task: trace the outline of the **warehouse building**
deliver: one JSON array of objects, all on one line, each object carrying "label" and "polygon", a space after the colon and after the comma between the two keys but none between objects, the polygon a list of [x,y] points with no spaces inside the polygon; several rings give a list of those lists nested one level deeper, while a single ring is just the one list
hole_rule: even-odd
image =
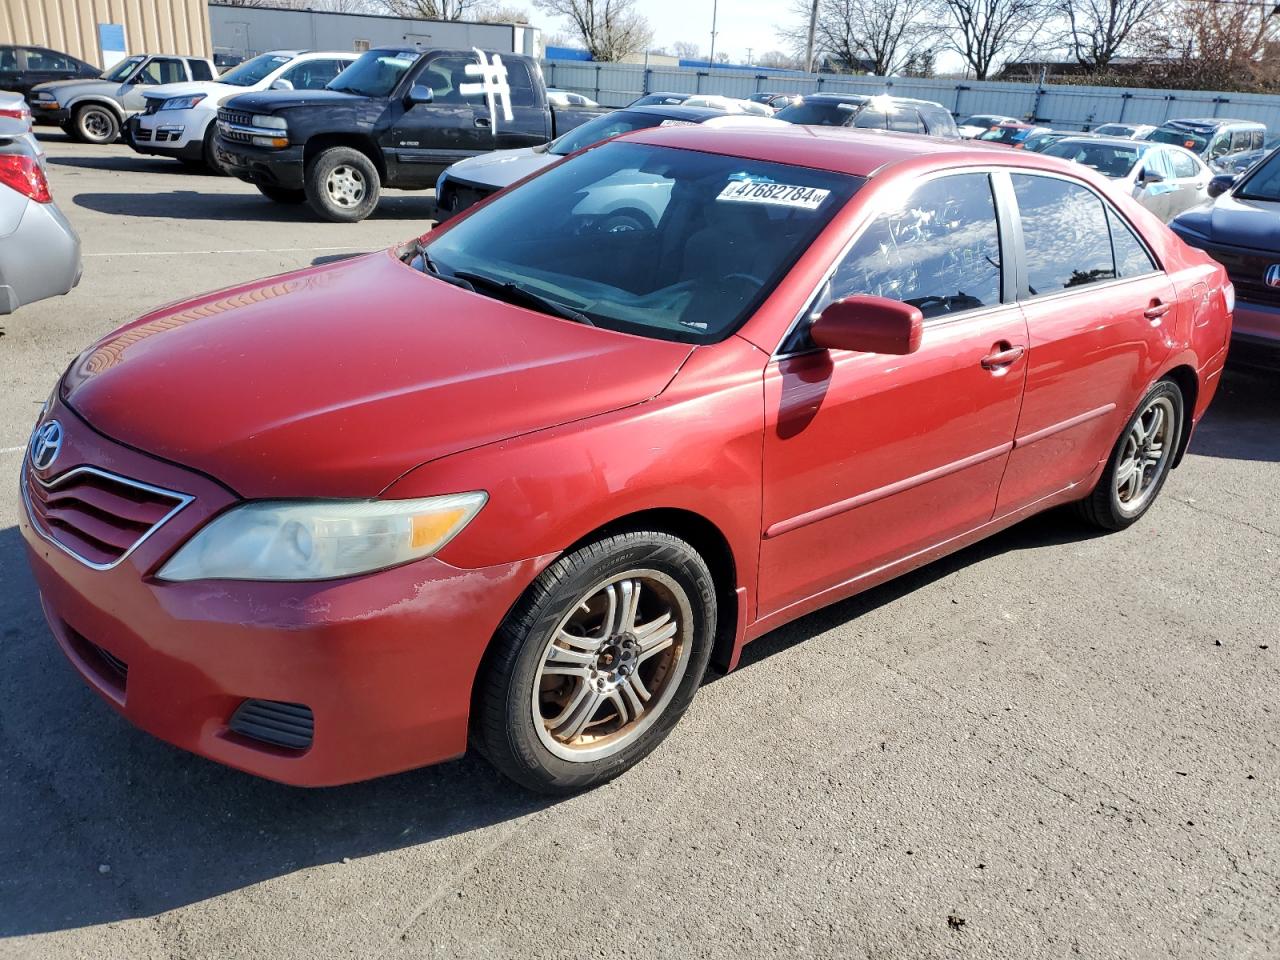
[{"label": "warehouse building", "polygon": [[213,46],[206,0],[0,0],[0,45],[8,44],[42,46],[63,52],[100,67],[109,67],[129,52],[160,52],[181,55],[209,56]]}]

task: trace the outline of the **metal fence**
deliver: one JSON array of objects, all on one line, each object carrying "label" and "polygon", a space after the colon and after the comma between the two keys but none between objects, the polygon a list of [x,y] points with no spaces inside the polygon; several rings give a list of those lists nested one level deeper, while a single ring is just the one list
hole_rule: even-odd
[{"label": "metal fence", "polygon": [[1224,92],[952,80],[895,77],[762,73],[748,70],[702,69],[683,67],[647,67],[643,65],[550,60],[544,65],[548,85],[581,93],[607,106],[623,106],[645,93],[661,91],[715,94],[737,97],[768,91],[807,93],[822,92],[896,95],[939,102],[959,117],[980,113],[1014,116],[1057,127],[1086,129],[1110,121],[1159,124],[1169,119],[1217,116],[1261,121],[1274,131],[1280,131],[1280,96]]}]

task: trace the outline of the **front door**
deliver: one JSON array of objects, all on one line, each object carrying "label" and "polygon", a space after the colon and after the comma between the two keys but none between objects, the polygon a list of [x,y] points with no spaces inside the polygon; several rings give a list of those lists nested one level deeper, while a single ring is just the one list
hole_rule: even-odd
[{"label": "front door", "polygon": [[188,78],[185,64],[181,59],[172,57],[151,57],[117,90],[116,97],[127,112],[139,112],[146,107],[144,92],[148,87],[185,82]]},{"label": "front door", "polygon": [[977,527],[991,517],[1016,427],[1025,365],[1026,325],[1012,297],[1012,272],[1007,265],[1008,241],[1002,246],[990,176],[968,172],[926,180],[869,225],[838,264],[809,315],[831,301],[861,292],[916,304],[926,318],[921,346],[913,355],[891,356],[815,349],[802,335],[782,347],[789,355],[770,364],[765,374],[764,506],[759,608],[763,616]]},{"label": "front door", "polygon": [[1053,174],[1012,174],[1025,253],[1022,296],[1030,340],[1026,386],[1015,444],[1000,492],[999,513],[1011,511],[1086,480],[1108,453],[1171,348],[1169,333],[1177,312],[1173,285],[1121,216],[1086,185]]},{"label": "front door", "polygon": [[474,55],[442,54],[430,57],[422,66],[410,84],[429,87],[433,94],[432,102],[407,105],[384,135],[384,150],[397,161],[397,185],[420,187],[432,186],[441,169],[452,163],[494,148],[494,117],[489,108],[486,96],[474,88],[483,86],[483,78],[476,72],[480,65]]}]

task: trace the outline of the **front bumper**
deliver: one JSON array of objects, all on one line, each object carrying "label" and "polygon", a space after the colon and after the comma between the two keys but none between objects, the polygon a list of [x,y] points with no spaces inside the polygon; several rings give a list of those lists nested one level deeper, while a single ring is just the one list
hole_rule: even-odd
[{"label": "front bumper", "polygon": [[281,148],[259,147],[249,144],[229,141],[219,134],[216,138],[215,145],[219,158],[233,176],[252,183],[297,190],[304,187],[304,146],[297,145]]},{"label": "front bumper", "polygon": [[[472,570],[456,568],[433,558],[361,577],[318,583],[268,583],[229,581],[173,583],[156,580],[152,574],[197,528],[238,498],[209,478],[154,459],[101,438],[62,403],[49,413],[63,424],[65,440],[54,473],[85,463],[195,497],[113,569],[93,569],[54,545],[25,507],[19,522],[46,615],[57,643],[86,681],[131,722],[166,742],[255,775],[295,785],[324,786],[366,779],[449,759],[465,751],[473,682],[483,653],[507,610],[550,558]],[[307,706],[314,716],[314,736],[306,748],[289,750],[231,730],[232,715],[250,698]]]},{"label": "front bumper", "polygon": [[33,123],[37,124],[58,125],[66,123],[70,120],[69,110],[61,106],[46,106],[46,101],[29,101]]},{"label": "front bumper", "polygon": [[[197,132],[187,116],[192,111],[162,111],[152,115],[135,115],[126,122],[123,133],[125,141],[135,152],[187,160],[201,159],[203,154],[203,131]],[[165,116],[166,114],[180,114],[176,117]]]},{"label": "front bumper", "polygon": [[80,238],[55,203],[28,202],[14,232],[0,239],[0,306],[0,314],[9,314],[25,304],[67,293],[79,283],[82,271]]}]

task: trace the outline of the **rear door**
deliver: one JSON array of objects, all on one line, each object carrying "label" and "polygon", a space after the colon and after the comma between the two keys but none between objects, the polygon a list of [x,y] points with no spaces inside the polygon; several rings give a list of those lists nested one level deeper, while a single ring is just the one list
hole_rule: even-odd
[{"label": "rear door", "polygon": [[1010,175],[1018,213],[1019,295],[1030,338],[1026,387],[1014,446],[1000,491],[998,513],[1008,513],[1087,480],[1109,452],[1121,429],[1172,348],[1170,334],[1176,311],[1174,287],[1125,219],[1087,185],[1061,175],[1018,172]]},{"label": "rear door", "polygon": [[125,83],[121,85],[116,96],[127,112],[137,112],[143,110],[146,106],[144,91],[149,87],[158,85],[184,82],[189,79],[186,64],[180,57],[152,57]]},{"label": "rear door", "polygon": [[528,64],[521,59],[504,63],[510,98],[511,120],[507,119],[502,110],[498,109],[493,117],[495,146],[499,149],[512,149],[538,145],[547,141],[551,136],[549,108],[544,106]]},{"label": "rear door", "polygon": [[25,88],[22,92],[27,93],[36,84],[51,81],[77,78],[81,74],[78,63],[66,55],[42,48],[28,47],[21,49],[25,56],[24,74],[21,79],[20,86]]},{"label": "rear door", "polygon": [[1210,177],[1209,171],[1192,154],[1176,149],[1167,149],[1162,151],[1167,156],[1167,160],[1173,174],[1173,181],[1177,189],[1170,196],[1168,220],[1197,205],[1207,198],[1207,187]]}]

